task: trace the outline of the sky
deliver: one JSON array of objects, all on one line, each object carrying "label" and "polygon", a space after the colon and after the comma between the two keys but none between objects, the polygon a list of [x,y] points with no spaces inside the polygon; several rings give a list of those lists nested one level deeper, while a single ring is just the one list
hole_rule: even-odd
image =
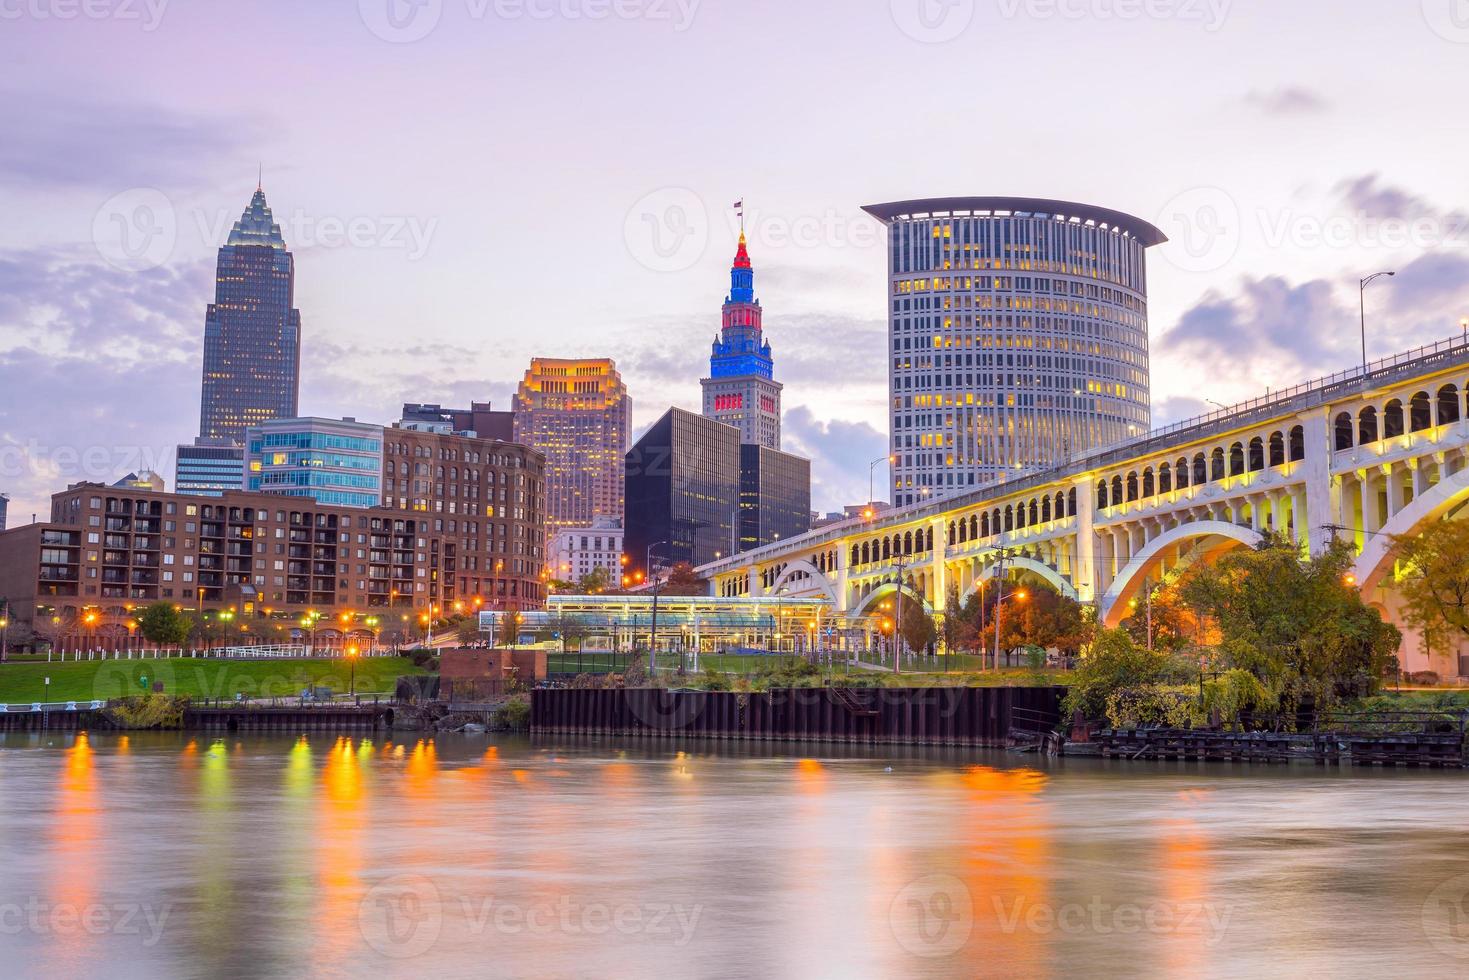
[{"label": "sky", "polygon": [[48,512],[51,492],[152,467],[172,482],[172,448],[196,435],[204,310],[211,299],[214,255],[260,177],[295,260],[303,333],[302,413],[392,423],[405,400],[505,406],[531,356],[612,356],[630,387],[639,430],[672,405],[696,410],[739,228],[731,204],[743,198],[757,285],[784,395],[785,448],[813,458],[813,506],[824,511],[867,498],[868,463],[886,452],[883,233],[861,205],[928,196],[1009,195],[1058,198],[1118,209],[1157,223],[1172,240],[1148,252],[1155,426],[1359,363],[1359,277],[1392,269],[1367,290],[1368,355],[1379,357],[1456,334],[1469,310],[1469,126],[1469,0],[384,0],[0,0],[0,411],[0,491],[11,495],[11,526]]}]

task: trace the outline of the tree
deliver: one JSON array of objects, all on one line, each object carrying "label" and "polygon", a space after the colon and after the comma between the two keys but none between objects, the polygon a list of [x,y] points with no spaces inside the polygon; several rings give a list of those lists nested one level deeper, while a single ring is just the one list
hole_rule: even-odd
[{"label": "tree", "polygon": [[1023,602],[1016,594],[1007,598],[1002,623],[1002,646],[1009,651],[1021,646],[1034,646],[1048,649],[1053,647],[1065,653],[1074,654],[1092,639],[1094,624],[1080,603],[1045,586],[1026,586]]},{"label": "tree", "polygon": [[934,642],[937,632],[933,619],[923,607],[922,603],[910,597],[903,604],[903,611],[900,631],[903,639],[909,649],[916,652],[923,652]]},{"label": "tree", "polygon": [[462,644],[468,646],[483,639],[477,614],[469,614],[454,626],[456,639]]},{"label": "tree", "polygon": [[501,647],[513,647],[518,643],[519,639],[521,617],[519,613],[508,611],[500,613],[497,619],[495,635],[497,644]]},{"label": "tree", "polygon": [[1393,554],[1399,564],[1400,573],[1394,586],[1404,600],[1404,620],[1421,632],[1424,648],[1430,654],[1448,650],[1452,637],[1469,638],[1469,539],[1469,520],[1448,520],[1431,523],[1420,534],[1399,536],[1393,538]]},{"label": "tree", "polygon": [[708,593],[708,582],[699,577],[689,562],[678,562],[672,566],[667,579],[661,590],[661,594],[673,596],[700,596]]},{"label": "tree", "polygon": [[1108,700],[1115,692],[1143,688],[1163,680],[1168,658],[1164,654],[1139,647],[1126,632],[1119,630],[1101,630],[1072,676],[1063,707],[1067,713],[1080,709],[1085,717],[1095,719],[1105,716]]},{"label": "tree", "polygon": [[186,643],[194,627],[193,621],[175,608],[173,604],[165,601],[150,604],[137,617],[140,631],[149,642],[159,646],[181,646]]},{"label": "tree", "polygon": [[[1173,650],[1186,646],[1198,631],[1198,624],[1176,586],[1164,585],[1153,589],[1151,601],[1151,627],[1154,648]],[[1138,644],[1146,646],[1148,642],[1149,618],[1148,598],[1141,594],[1133,602],[1130,614],[1119,624]]]},{"label": "tree", "polygon": [[951,583],[948,590],[941,627],[945,650],[951,654],[958,651],[961,641],[965,637],[963,613],[964,608],[960,601],[957,583]]},{"label": "tree", "polygon": [[1402,639],[1398,631],[1363,603],[1359,591],[1347,582],[1354,555],[1347,543],[1336,541],[1323,553],[1303,562],[1294,541],[1270,535],[1256,548],[1231,551],[1212,565],[1194,566],[1181,585],[1181,596],[1195,614],[1212,621],[1222,639],[1223,667],[1246,669],[1279,699],[1281,708],[1288,711],[1302,704],[1328,705],[1343,697],[1370,693],[1393,663],[1393,654]]},{"label": "tree", "polygon": [[577,586],[581,594],[588,595],[600,594],[606,591],[611,583],[611,577],[609,571],[604,567],[598,566],[581,578]]}]

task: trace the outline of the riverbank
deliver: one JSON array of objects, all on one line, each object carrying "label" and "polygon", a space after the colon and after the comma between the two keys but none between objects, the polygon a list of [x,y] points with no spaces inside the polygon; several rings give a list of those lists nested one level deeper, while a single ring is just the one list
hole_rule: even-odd
[{"label": "riverbank", "polygon": [[[328,688],[336,693],[346,693],[352,684],[353,664],[341,659],[228,660],[177,658],[167,659],[86,661],[65,663],[8,663],[0,666],[0,704],[107,700],[141,694],[155,683],[162,683],[164,693],[199,698],[234,698],[238,693],[248,698],[292,697],[307,688]],[[359,658],[355,663],[355,690],[362,694],[393,694],[398,677],[428,673],[405,657]]]}]

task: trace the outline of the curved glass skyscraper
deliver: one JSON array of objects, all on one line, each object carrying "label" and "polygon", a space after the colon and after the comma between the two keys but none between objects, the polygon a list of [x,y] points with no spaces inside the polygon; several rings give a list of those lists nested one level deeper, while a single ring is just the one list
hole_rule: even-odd
[{"label": "curved glass skyscraper", "polygon": [[1059,462],[1074,453],[1146,432],[1150,426],[1149,367],[1145,249],[1167,239],[1151,223],[1108,209],[1040,198],[962,197],[906,201],[865,207],[889,229],[889,318],[890,434],[893,503],[904,505]]}]

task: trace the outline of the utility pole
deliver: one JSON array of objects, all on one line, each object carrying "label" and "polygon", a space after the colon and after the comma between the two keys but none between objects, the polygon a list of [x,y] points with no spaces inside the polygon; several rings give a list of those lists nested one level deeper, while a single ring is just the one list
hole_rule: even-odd
[{"label": "utility pole", "polygon": [[1003,589],[1004,583],[1004,563],[1007,556],[1007,550],[1002,548],[998,553],[998,559],[996,567],[995,635],[994,669],[998,673],[1000,666],[999,660],[1000,656],[1002,612]]},{"label": "utility pole", "polygon": [[894,674],[901,673],[902,638],[901,634],[902,620],[904,578],[903,574],[905,568],[904,555],[900,553],[897,557],[897,590],[895,604],[895,615],[893,636],[894,640]]}]

